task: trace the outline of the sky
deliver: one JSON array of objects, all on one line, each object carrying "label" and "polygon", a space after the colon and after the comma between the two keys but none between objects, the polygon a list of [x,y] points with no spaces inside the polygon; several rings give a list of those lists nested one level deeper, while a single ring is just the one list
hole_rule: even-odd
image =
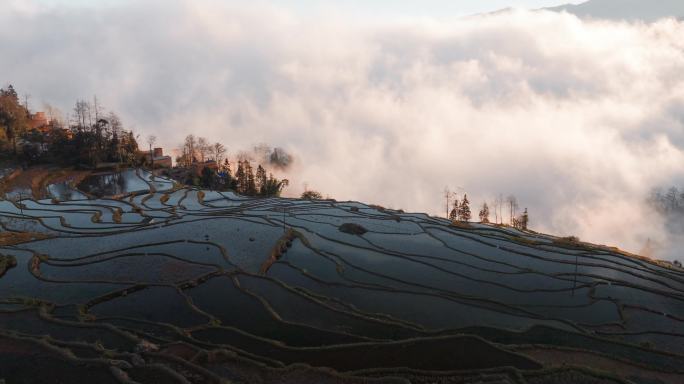
[{"label": "sky", "polygon": [[[310,15],[322,12],[343,12],[371,19],[381,17],[396,18],[400,19],[404,18],[425,17],[441,19],[495,11],[511,7],[518,7],[532,9],[568,4],[578,4],[582,1],[542,0],[486,0],[480,1],[462,0],[315,0],[278,0],[277,5],[301,15]],[[129,2],[133,0],[39,0],[38,3],[51,6],[84,6],[120,4],[124,2]],[[224,3],[238,4],[238,0],[228,0]]]},{"label": "sky", "polygon": [[[649,239],[658,257],[673,259],[684,240],[666,231],[666,221],[644,203],[652,187],[684,184],[684,23],[671,19],[650,23],[579,19],[572,14],[518,9],[507,12],[461,17],[505,7],[511,2],[496,2],[432,1],[356,2],[357,12],[341,1],[303,8],[304,2],[246,2],[211,0],[153,0],[93,2],[8,0],[0,8],[0,83],[12,83],[21,94],[28,93],[33,110],[46,108],[46,102],[68,114],[77,99],[97,97],[101,104],[119,113],[124,123],[144,137],[153,133],[168,152],[191,133],[224,143],[232,155],[261,143],[284,148],[296,158],[294,166],[278,176],[290,178],[289,197],[301,193],[305,185],[337,200],[355,200],[413,212],[444,213],[444,186],[468,196],[476,213],[483,202],[511,194],[529,211],[532,229],[640,252]],[[518,3],[533,8],[561,3],[527,2]]]}]

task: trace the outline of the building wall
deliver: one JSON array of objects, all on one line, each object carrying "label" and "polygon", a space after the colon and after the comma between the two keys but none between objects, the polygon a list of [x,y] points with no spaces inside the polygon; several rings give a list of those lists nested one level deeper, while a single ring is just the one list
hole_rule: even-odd
[{"label": "building wall", "polygon": [[37,129],[41,128],[46,127],[49,125],[49,121],[46,116],[44,112],[36,112],[36,113],[32,115],[29,124],[30,129]]},{"label": "building wall", "polygon": [[157,168],[171,168],[172,166],[172,158],[169,156],[162,156],[160,157],[155,157],[154,162],[154,167]]}]

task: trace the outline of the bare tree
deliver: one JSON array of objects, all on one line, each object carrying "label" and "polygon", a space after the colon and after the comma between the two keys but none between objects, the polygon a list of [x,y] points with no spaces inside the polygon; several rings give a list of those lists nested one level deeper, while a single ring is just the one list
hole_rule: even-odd
[{"label": "bare tree", "polygon": [[510,219],[509,223],[513,224],[513,220],[516,216],[516,212],[518,207],[517,199],[514,195],[510,195],[506,198],[506,202],[507,204],[509,209]]},{"label": "bare tree", "polygon": [[226,149],[224,145],[218,142],[217,142],[213,144],[212,149],[212,153],[213,159],[218,163],[216,164],[220,164],[227,150]]},{"label": "bare tree", "polygon": [[503,222],[502,214],[501,211],[503,203],[503,197],[500,193],[495,199],[494,204],[495,220],[495,224],[498,224]]},{"label": "bare tree", "polygon": [[95,121],[99,121],[102,116],[102,107],[99,103],[96,95],[94,96],[93,97],[93,102],[92,107],[95,118]]},{"label": "bare tree", "polygon": [[124,148],[123,144],[124,140],[124,136],[123,125],[119,117],[113,112],[109,112],[107,118],[113,139],[112,144],[114,148],[112,148],[113,153],[118,157],[119,162],[123,162],[126,157],[123,150]]},{"label": "bare tree", "polygon": [[450,209],[449,211],[450,205],[450,201],[452,194],[452,193],[448,187],[447,185],[444,190],[444,196],[446,200],[446,216],[445,216],[448,220],[450,217]]},{"label": "bare tree", "polygon": [[211,147],[209,143],[206,138],[200,136],[197,140],[197,151],[199,152],[200,160],[203,164],[204,163],[211,152]]},{"label": "bare tree", "polygon": [[665,196],[666,202],[667,200],[668,209],[674,211],[678,208],[678,198],[679,192],[677,188],[676,187],[672,187],[670,188],[669,188],[666,195]]},{"label": "bare tree", "polygon": [[[458,210],[459,206],[458,193],[452,190],[447,186],[444,190],[444,196],[446,200],[446,218],[449,219],[452,215],[454,209]],[[459,191],[463,187],[456,187]],[[450,210],[450,207],[454,208]]]},{"label": "bare tree", "polygon": [[186,136],[182,151],[182,157],[184,161],[186,167],[190,165],[196,161],[197,149],[197,140],[194,135],[190,134],[190,135]]},{"label": "bare tree", "polygon": [[88,102],[82,100],[78,100],[74,108],[74,117],[73,124],[77,130],[82,131],[86,131],[88,128],[88,116],[90,107]]},{"label": "bare tree", "polygon": [[52,124],[61,126],[64,125],[64,118],[62,112],[57,108],[47,103],[43,103],[43,108],[46,112],[48,118]]},{"label": "bare tree", "polygon": [[482,207],[482,208],[479,213],[479,217],[481,222],[484,223],[489,223],[489,213],[490,215],[488,204],[485,202]]},{"label": "bare tree", "polygon": [[25,104],[24,102],[24,108],[26,109],[27,113],[30,113],[29,102],[31,95],[26,93],[24,95]]}]

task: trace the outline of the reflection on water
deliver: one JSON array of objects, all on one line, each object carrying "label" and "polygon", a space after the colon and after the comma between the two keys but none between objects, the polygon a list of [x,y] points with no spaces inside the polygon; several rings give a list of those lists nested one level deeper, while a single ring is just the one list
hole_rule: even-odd
[{"label": "reflection on water", "polygon": [[[556,361],[576,359],[578,354],[601,355],[600,367],[608,363],[629,366],[635,376],[646,377],[652,372],[675,372],[671,383],[681,383],[684,276],[680,270],[587,244],[569,247],[541,234],[475,223],[460,227],[425,215],[397,213],[398,219],[360,203],[252,198],[203,190],[204,202],[195,188],[128,198],[125,192],[173,182],[141,170],[93,175],[78,186],[96,194],[124,193],[122,200],[98,199],[77,202],[25,201],[22,205],[0,200],[0,229],[15,230],[22,223],[35,226],[24,231],[49,233],[53,237],[0,248],[0,253],[13,256],[17,262],[0,280],[0,382],[44,383],[53,381],[32,376],[36,364],[18,367],[15,361],[26,360],[24,340],[32,340],[31,353],[41,345],[75,351],[71,359],[82,365],[72,370],[88,377],[84,382],[108,383],[82,372],[94,358],[104,362],[162,348],[177,357],[210,371],[221,362],[196,359],[219,350],[235,351],[256,361],[285,366],[296,365],[377,374],[422,372],[443,382],[474,382],[446,376],[466,371],[476,375],[511,371],[517,376],[541,371],[539,363],[524,356],[532,350],[550,374],[556,369],[561,380],[550,379],[534,383],[600,382],[591,378],[568,376],[568,367],[556,368]],[[171,379],[138,380],[138,365],[120,363],[137,382],[181,382]],[[339,231],[343,223],[353,223],[368,229],[362,236]],[[64,183],[48,188],[55,195],[80,193]],[[59,382],[77,382],[64,373],[56,373]],[[172,371],[182,360],[158,364]],[[341,383],[308,379],[289,382]],[[283,224],[295,236],[281,235]],[[10,338],[10,332],[21,332],[21,337]],[[511,378],[500,382],[529,382]],[[108,331],[124,340],[106,337]],[[219,382],[211,378],[192,382]],[[254,382],[251,377],[237,382]]]},{"label": "reflection on water", "polygon": [[33,197],[32,191],[30,189],[26,188],[14,188],[4,194],[4,198],[7,200],[14,201],[19,201],[23,199],[29,199]]},{"label": "reflection on water", "polygon": [[140,191],[149,191],[149,185],[137,175],[135,170],[132,169],[119,172],[102,174],[95,174],[88,177],[78,184],[78,189],[97,197],[117,195],[125,193]]},{"label": "reflection on water", "polygon": [[63,201],[76,200],[82,200],[87,199],[87,196],[73,188],[71,182],[62,182],[48,185],[47,189],[50,196],[55,199]]}]

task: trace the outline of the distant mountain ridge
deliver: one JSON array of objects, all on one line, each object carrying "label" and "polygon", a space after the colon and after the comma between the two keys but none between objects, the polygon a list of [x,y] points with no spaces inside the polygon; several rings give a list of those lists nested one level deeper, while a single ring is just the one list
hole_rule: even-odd
[{"label": "distant mountain ridge", "polygon": [[680,20],[684,19],[684,1],[680,0],[592,0],[579,4],[568,4],[544,9],[559,12],[564,11],[576,15],[581,18],[617,20],[636,21],[653,22],[665,18],[672,17]]}]

